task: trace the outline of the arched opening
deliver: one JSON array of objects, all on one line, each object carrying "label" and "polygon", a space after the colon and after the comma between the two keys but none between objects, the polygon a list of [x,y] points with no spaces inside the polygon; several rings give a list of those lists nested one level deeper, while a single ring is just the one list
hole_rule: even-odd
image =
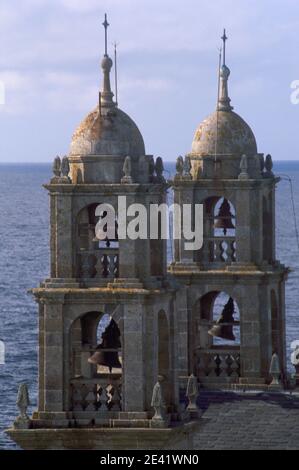
[{"label": "arched opening", "polygon": [[[119,274],[119,251],[118,232],[117,217],[115,220],[115,238],[109,240],[108,236],[103,240],[100,241],[96,236],[96,226],[100,218],[106,216],[105,212],[99,216],[95,215],[96,209],[101,202],[91,204],[80,211],[77,217],[77,229],[76,234],[77,238],[76,242],[77,250],[77,276],[87,280],[94,279],[97,281],[117,278]],[[104,226],[104,232],[107,231],[107,226]]]},{"label": "arched opening", "polygon": [[211,291],[202,296],[195,304],[193,309],[191,327],[189,334],[191,349],[190,359],[191,363],[190,370],[196,372],[199,376],[212,378],[225,377],[231,381],[236,380],[240,373],[240,312],[236,301],[229,295],[225,292],[215,291]]},{"label": "arched opening", "polygon": [[4,341],[0,340],[0,365],[4,365],[5,363],[5,345]]},{"label": "arched opening", "polygon": [[200,260],[203,261],[223,264],[224,263],[230,263],[236,261],[236,211],[231,201],[224,197],[220,196],[213,196],[208,198],[204,202],[204,242]]},{"label": "arched opening", "polygon": [[116,321],[109,314],[94,312],[88,312],[76,320],[73,324],[70,331],[70,345],[71,349],[70,360],[70,369],[71,373],[70,382],[71,392],[70,409],[74,411],[98,411],[105,412],[113,410],[114,411],[121,409],[121,386],[122,364],[121,339],[121,331]]}]

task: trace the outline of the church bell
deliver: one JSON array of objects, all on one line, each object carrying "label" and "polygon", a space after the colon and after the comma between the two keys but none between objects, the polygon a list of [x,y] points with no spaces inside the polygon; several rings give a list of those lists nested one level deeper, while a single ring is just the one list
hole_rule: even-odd
[{"label": "church bell", "polygon": [[234,229],[235,227],[232,221],[233,215],[230,210],[230,205],[228,201],[224,198],[224,199],[219,209],[218,215],[217,215],[216,219],[215,228],[222,229],[225,236],[228,229]]},{"label": "church bell", "polygon": [[118,327],[115,321],[111,319],[110,323],[102,334],[102,341],[97,347],[95,353],[87,361],[92,364],[105,366],[109,368],[109,372],[111,373],[113,368],[121,368],[121,363],[120,363],[117,350],[121,347],[120,338],[120,332]]},{"label": "church bell", "polygon": [[217,321],[207,333],[212,336],[234,341],[235,337],[233,333],[233,326],[234,320],[233,316],[234,312],[234,302],[232,298],[229,298],[228,302],[227,302],[222,311],[221,315]]}]

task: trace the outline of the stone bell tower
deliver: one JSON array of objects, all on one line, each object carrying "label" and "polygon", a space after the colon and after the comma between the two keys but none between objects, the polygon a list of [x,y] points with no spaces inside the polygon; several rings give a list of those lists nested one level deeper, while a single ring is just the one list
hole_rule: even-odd
[{"label": "stone bell tower", "polygon": [[272,172],[272,159],[258,152],[254,134],[246,122],[233,111],[228,93],[228,80],[230,72],[225,62],[225,45],[227,37],[223,32],[223,59],[219,79],[219,94],[216,111],[203,121],[195,132],[191,153],[186,156],[184,173],[181,156],[177,163],[177,173],[174,180],[174,203],[204,204],[203,248],[197,251],[184,251],[184,239],[175,241],[175,258],[170,270],[182,285],[186,286],[188,327],[184,344],[188,344],[188,359],[185,365],[183,360],[180,366],[189,372],[194,371],[203,385],[238,384],[261,385],[268,383],[270,362],[273,353],[277,352],[283,379],[285,371],[285,282],[287,270],[275,257],[275,187],[279,180]]},{"label": "stone bell tower", "polygon": [[[134,202],[144,207],[165,202],[167,185],[163,178],[163,160],[146,154],[142,136],[134,121],[115,104],[110,85],[110,71],[113,63],[107,52],[107,19],[105,18],[105,53],[102,60],[103,86],[97,106],[83,121],[74,133],[68,157],[55,159],[53,168],[54,176],[45,187],[50,195],[50,235],[51,275],[33,293],[39,306],[39,385],[38,408],[26,425],[29,429],[15,429],[8,432],[20,446],[27,449],[152,449],[186,445],[187,430],[181,432],[184,427],[179,407],[177,339],[179,335],[179,327],[176,311],[177,290],[167,278],[166,261],[166,241],[160,239],[119,237],[119,211],[126,211],[126,207],[119,207],[118,197],[125,198],[127,208]],[[105,202],[115,209],[115,234],[113,238],[97,239],[95,229],[100,216],[95,209]],[[154,385],[158,391],[163,376],[163,416],[153,419],[152,397]]]}]

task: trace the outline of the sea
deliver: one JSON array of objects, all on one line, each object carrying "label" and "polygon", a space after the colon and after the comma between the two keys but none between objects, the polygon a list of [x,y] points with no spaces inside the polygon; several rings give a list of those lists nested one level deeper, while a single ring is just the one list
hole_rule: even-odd
[{"label": "sea", "polygon": [[[19,384],[26,381],[29,389],[31,404],[30,413],[37,407],[37,306],[28,292],[30,288],[38,286],[41,280],[49,276],[49,204],[47,192],[41,185],[50,181],[51,173],[51,164],[0,164],[0,338],[5,344],[5,364],[0,366],[0,449],[16,449],[15,444],[2,432],[11,425],[18,413],[15,403]],[[273,170],[277,176],[283,177],[277,186],[276,209],[276,236],[277,258],[291,270],[286,287],[287,352],[289,360],[291,342],[299,339],[299,254],[297,224],[299,228],[299,161],[275,161]],[[165,164],[166,176],[174,172],[174,164]],[[288,359],[289,371],[293,372],[291,364]]]}]

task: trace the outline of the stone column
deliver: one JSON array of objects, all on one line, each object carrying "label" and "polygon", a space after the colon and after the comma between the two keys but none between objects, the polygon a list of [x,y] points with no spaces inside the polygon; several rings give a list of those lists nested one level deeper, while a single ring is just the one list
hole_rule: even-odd
[{"label": "stone column", "polygon": [[73,231],[72,208],[72,196],[69,194],[61,194],[56,197],[56,272],[56,278],[73,278],[73,244],[72,235]]},{"label": "stone column", "polygon": [[143,339],[143,322],[144,306],[138,302],[130,304],[124,304],[123,352],[123,384],[122,395],[123,411],[133,411],[140,412],[144,411],[145,397],[144,362]]},{"label": "stone column", "polygon": [[240,346],[241,366],[241,379],[254,383],[259,382],[265,382],[260,378],[262,377],[261,366],[261,321],[260,317],[261,313],[260,308],[258,286],[247,283],[243,286],[244,292],[247,294],[242,296],[242,300],[238,299],[238,303],[240,310],[240,322],[241,342]]},{"label": "stone column", "polygon": [[251,217],[250,198],[249,189],[241,189],[241,188],[236,191],[236,251],[237,263],[243,264],[243,263],[247,264],[252,262],[251,255],[251,232],[250,221]]},{"label": "stone column", "polygon": [[46,299],[44,307],[44,384],[45,388],[44,393],[44,411],[63,411],[63,317],[62,313],[63,307],[63,295],[60,299]]}]

